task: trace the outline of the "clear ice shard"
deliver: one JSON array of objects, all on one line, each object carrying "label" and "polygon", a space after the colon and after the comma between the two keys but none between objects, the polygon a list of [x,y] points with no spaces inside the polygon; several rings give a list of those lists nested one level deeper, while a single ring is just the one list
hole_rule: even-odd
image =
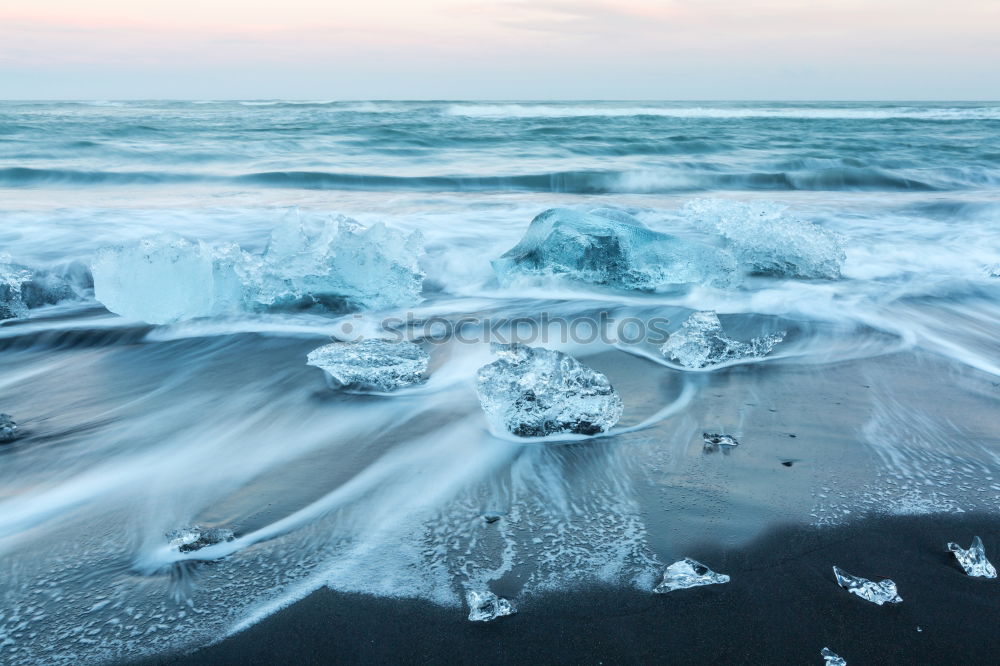
[{"label": "clear ice shard", "polygon": [[198,525],[171,531],[165,535],[168,540],[168,546],[182,552],[189,552],[220,543],[235,540],[234,531],[224,528],[203,528]]},{"label": "clear ice shard", "polygon": [[478,370],[476,387],[481,405],[487,417],[497,430],[505,430],[522,437],[537,437],[560,433],[592,435],[607,431],[617,423],[623,411],[623,403],[606,376],[581,363],[571,356],[557,351],[518,344],[505,345],[494,343],[491,349],[500,358]]},{"label": "clear ice shard", "polygon": [[159,324],[238,311],[314,306],[336,311],[367,308],[380,309],[419,301],[424,276],[418,264],[423,239],[418,231],[407,235],[378,224],[368,228],[344,217],[317,226],[304,224],[296,215],[274,230],[264,253],[248,253],[235,244],[212,245],[166,234],[99,250],[92,266],[96,298],[114,313],[152,323]]},{"label": "clear ice shard", "polygon": [[821,655],[824,659],[825,666],[846,666],[846,661],[827,647],[824,647],[821,651]]},{"label": "clear ice shard", "polygon": [[687,557],[668,566],[661,581],[654,589],[654,593],[665,593],[681,589],[714,584],[722,584],[730,582],[730,576],[714,572],[705,565],[690,558]]},{"label": "clear ice shard", "polygon": [[898,595],[896,585],[891,579],[885,579],[877,583],[867,579],[851,575],[836,566],[832,566],[838,584],[852,593],[866,600],[881,606],[885,603],[897,603],[902,602],[902,598]]},{"label": "clear ice shard", "polygon": [[713,450],[717,450],[721,447],[734,447],[739,445],[738,439],[730,435],[721,434],[703,433],[704,448]]},{"label": "clear ice shard", "polygon": [[652,230],[624,211],[609,209],[596,209],[586,213],[563,208],[545,210],[533,219],[526,233],[518,244],[492,263],[500,282],[508,285],[522,276],[556,277],[622,289],[650,291],[685,284],[703,284],[715,286],[731,286],[737,279],[736,259],[726,251]]},{"label": "clear ice shard", "polygon": [[946,546],[953,553],[967,575],[974,577],[997,578],[996,570],[986,557],[984,546],[979,536],[975,536],[969,548],[964,550],[957,543],[951,542]]},{"label": "clear ice shard", "polygon": [[761,202],[747,203],[718,200],[697,200],[687,204],[682,212],[704,229],[721,235],[745,271],[751,273],[817,279],[839,279],[846,257],[840,236],[812,223],[788,216],[786,207],[773,203]]},{"label": "clear ice shard", "polygon": [[499,597],[488,590],[467,590],[466,599],[469,609],[468,621],[485,622],[516,613],[516,609],[509,600]]},{"label": "clear ice shard", "polygon": [[381,309],[419,301],[424,275],[417,262],[423,249],[423,237],[418,231],[407,235],[379,223],[367,228],[346,217],[338,217],[317,227],[307,225],[294,216],[273,231],[270,242],[262,255],[244,255],[244,261],[237,263],[237,269],[247,287],[248,297],[253,303],[266,307],[299,303],[318,303],[335,309],[356,308]]},{"label": "clear ice shard", "polygon": [[422,381],[429,362],[429,354],[417,345],[409,342],[390,342],[373,338],[354,343],[338,342],[325,345],[310,352],[307,357],[307,364],[321,368],[339,385],[386,392]]},{"label": "clear ice shard", "polygon": [[12,442],[20,436],[19,429],[12,417],[7,414],[0,414],[0,443],[5,443]]},{"label": "clear ice shard", "polygon": [[741,342],[728,338],[724,333],[718,316],[712,311],[701,311],[692,313],[678,331],[670,335],[666,343],[661,346],[661,352],[664,356],[675,360],[682,366],[698,369],[734,360],[763,358],[784,338],[785,332],[754,338],[748,342]]}]

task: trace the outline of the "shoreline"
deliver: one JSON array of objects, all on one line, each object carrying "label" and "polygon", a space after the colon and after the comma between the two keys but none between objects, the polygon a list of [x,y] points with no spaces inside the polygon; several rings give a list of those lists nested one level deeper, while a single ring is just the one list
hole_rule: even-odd
[{"label": "shoreline", "polygon": [[[213,664],[429,662],[472,663],[633,663],[657,660],[726,663],[823,663],[819,651],[826,646],[851,663],[989,663],[1000,648],[992,621],[1000,610],[1000,579],[977,579],[966,576],[945,544],[953,539],[965,548],[975,535],[982,536],[988,557],[1000,562],[1000,517],[986,514],[935,514],[931,515],[875,517],[836,527],[787,526],[773,529],[743,548],[697,547],[687,554],[732,577],[732,582],[657,595],[633,589],[590,587],[515,601],[519,613],[484,624],[467,622],[467,609],[445,608],[423,601],[337,593],[325,587],[239,633],[188,654],[165,655],[134,664]],[[897,583],[903,603],[878,607],[837,587],[831,566],[874,580],[889,576]]]}]

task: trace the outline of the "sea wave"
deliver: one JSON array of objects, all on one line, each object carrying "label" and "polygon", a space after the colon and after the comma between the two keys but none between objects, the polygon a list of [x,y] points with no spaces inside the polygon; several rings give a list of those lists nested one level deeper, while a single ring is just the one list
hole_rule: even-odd
[{"label": "sea wave", "polygon": [[627,106],[600,105],[596,106],[531,104],[455,104],[446,108],[445,113],[449,115],[488,119],[616,117],[650,116],[676,118],[709,119],[741,119],[756,118],[838,120],[861,120],[904,119],[938,121],[947,120],[1000,120],[1000,106],[966,107],[890,107],[878,108],[826,107],[730,107],[694,106],[690,107],[633,105]]},{"label": "sea wave", "polygon": [[442,175],[412,176],[314,171],[272,171],[236,175],[154,172],[89,171],[12,167],[0,170],[0,187],[38,187],[48,185],[86,186],[152,185],[188,183],[209,183],[295,189],[372,191],[391,190],[418,191],[470,191],[474,192],[511,191],[592,194],[630,193],[651,194],[709,191],[714,189],[761,191],[803,190],[818,191],[858,190],[871,191],[925,191],[961,187],[960,182],[932,183],[874,168],[843,167],[794,172],[709,173],[679,169],[597,170],[566,171],[504,176],[458,176]]}]

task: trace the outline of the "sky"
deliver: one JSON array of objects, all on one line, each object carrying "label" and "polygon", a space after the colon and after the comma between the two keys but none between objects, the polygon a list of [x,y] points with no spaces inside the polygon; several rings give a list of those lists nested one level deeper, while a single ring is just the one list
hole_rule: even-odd
[{"label": "sky", "polygon": [[1000,100],[1000,0],[166,0],[0,0],[0,99],[542,99],[963,100]]}]

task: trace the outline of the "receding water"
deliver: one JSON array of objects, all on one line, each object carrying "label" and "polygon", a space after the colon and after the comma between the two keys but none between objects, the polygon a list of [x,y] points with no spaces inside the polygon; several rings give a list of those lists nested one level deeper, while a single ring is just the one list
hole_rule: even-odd
[{"label": "receding water", "polygon": [[[154,326],[108,313],[79,280],[85,298],[33,309],[27,318],[0,322],[0,411],[17,419],[25,436],[0,448],[0,662],[95,662],[121,660],[207,644],[327,584],[337,590],[432,600],[460,612],[465,587],[486,585],[529,610],[536,596],[602,582],[650,590],[663,569],[697,542],[744,543],[777,523],[837,524],[875,512],[995,511],[1000,497],[1000,279],[989,275],[1000,256],[1000,104],[507,103],[125,102],[0,104],[0,251],[24,266],[60,271],[77,261],[89,265],[97,249],[164,232],[261,251],[271,229],[294,215],[316,221],[338,213],[425,237],[423,300],[407,308],[337,315],[309,310],[232,314]],[[786,330],[770,357],[705,371],[682,369],[646,343],[551,341],[609,377],[625,404],[623,419],[609,436],[539,444],[491,434],[474,391],[475,370],[493,358],[484,341],[429,344],[432,377],[422,386],[387,396],[334,391],[304,357],[350,325],[367,331],[382,319],[551,316],[571,321],[604,312],[615,320],[664,318],[674,331],[693,310],[716,310],[730,336],[742,340]],[[834,280],[752,276],[733,288],[699,287],[660,293],[623,292],[573,283],[500,285],[489,263],[517,243],[536,214],[554,206],[625,208],[654,230],[700,240],[696,199],[782,204],[788,216],[815,223],[845,239],[843,276]],[[237,538],[187,554],[168,550],[165,532],[194,524],[232,528]],[[702,448],[703,431],[734,434],[740,445],[711,453]]]}]

